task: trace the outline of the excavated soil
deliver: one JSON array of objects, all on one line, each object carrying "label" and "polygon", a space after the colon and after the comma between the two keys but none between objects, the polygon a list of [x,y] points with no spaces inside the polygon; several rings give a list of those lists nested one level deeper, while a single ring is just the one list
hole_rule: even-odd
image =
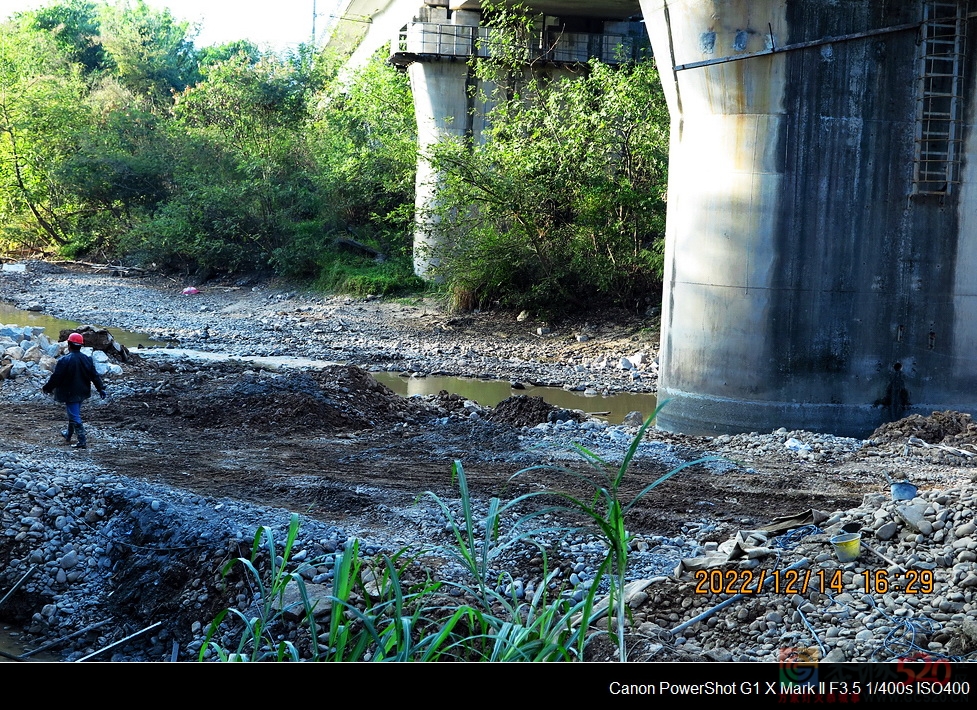
[{"label": "excavated soil", "polygon": [[[544,488],[587,494],[569,477],[539,470],[510,484],[509,479],[519,468],[548,460],[544,454],[520,454],[517,428],[545,422],[555,409],[538,398],[512,397],[475,426],[463,421],[438,423],[437,403],[453,401],[444,395],[429,404],[400,397],[358,368],[340,365],[316,372],[261,373],[239,363],[177,364],[140,359],[127,366],[125,378],[133,393],[83,410],[91,441],[87,456],[104,469],[213,496],[235,498],[261,505],[290,508],[330,522],[359,512],[370,516],[376,505],[407,504],[424,490],[452,496],[451,465],[455,459],[463,460],[473,493],[479,497],[507,496]],[[716,476],[702,467],[692,467],[674,477],[632,512],[632,527],[639,534],[674,534],[690,519],[705,516],[730,525],[759,524],[778,515],[812,507],[831,510],[856,504],[864,491],[877,488],[874,481],[859,484],[788,462],[769,461],[762,472],[737,468]],[[5,439],[59,447],[60,406],[7,402]],[[621,491],[628,499],[670,468],[672,463],[638,458]],[[703,456],[709,440],[653,432],[649,437],[669,441],[687,461]],[[570,459],[560,463],[587,472],[586,464]]]}]

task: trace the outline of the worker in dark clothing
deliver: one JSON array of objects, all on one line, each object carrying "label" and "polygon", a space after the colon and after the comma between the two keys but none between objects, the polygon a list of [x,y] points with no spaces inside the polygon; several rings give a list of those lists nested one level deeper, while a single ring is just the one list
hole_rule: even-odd
[{"label": "worker in dark clothing", "polygon": [[57,401],[65,404],[68,421],[68,428],[60,433],[69,445],[73,436],[77,433],[77,441],[73,448],[87,449],[87,436],[81,420],[81,403],[91,396],[91,385],[94,384],[101,398],[105,398],[105,390],[101,379],[97,373],[92,358],[80,352],[84,342],[83,335],[73,332],[68,338],[68,353],[59,359],[52,375],[42,389],[45,394],[53,393]]}]

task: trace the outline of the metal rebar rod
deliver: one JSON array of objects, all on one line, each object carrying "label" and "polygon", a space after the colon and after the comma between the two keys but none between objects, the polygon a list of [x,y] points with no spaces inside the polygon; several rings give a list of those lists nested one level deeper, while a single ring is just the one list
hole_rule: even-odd
[{"label": "metal rebar rod", "polygon": [[99,628],[109,623],[110,620],[104,620],[73,633],[44,645],[40,647],[21,654],[20,659],[25,659],[54,647],[66,641],[88,632]]},{"label": "metal rebar rod", "polygon": [[844,35],[796,43],[779,47],[773,47],[755,52],[738,55],[734,55],[673,66],[674,72],[732,62],[758,57],[805,49],[824,45],[844,42],[871,37],[879,35],[917,29],[921,23],[916,22]]},{"label": "metal rebar rod", "polygon": [[147,627],[127,636],[101,649],[79,659],[75,662],[83,662],[102,654],[107,651],[123,644],[139,636],[157,628],[162,625],[162,622],[157,622]]},{"label": "metal rebar rod", "polygon": [[0,606],[2,606],[19,588],[21,586],[36,572],[37,568],[36,566],[32,566],[14,585],[0,600]]}]

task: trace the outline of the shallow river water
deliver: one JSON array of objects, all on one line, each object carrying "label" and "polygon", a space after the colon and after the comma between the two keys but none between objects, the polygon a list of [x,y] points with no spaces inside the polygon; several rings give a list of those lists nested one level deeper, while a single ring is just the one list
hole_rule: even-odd
[{"label": "shallow river water", "polygon": [[403,377],[396,373],[373,373],[375,378],[401,396],[431,395],[443,390],[457,394],[485,406],[494,406],[512,395],[524,395],[543,398],[548,404],[567,409],[578,409],[603,418],[613,424],[621,423],[629,412],[640,411],[645,419],[653,413],[658,401],[654,394],[640,394],[620,393],[605,397],[585,394],[554,387],[537,387],[527,386],[519,390],[513,389],[508,381],[436,376],[418,377]]},{"label": "shallow river water", "polygon": [[[40,327],[45,329],[45,333],[51,340],[57,340],[59,332],[63,329],[73,329],[83,325],[78,322],[60,319],[39,312],[27,311],[16,308],[8,303],[0,302],[0,324],[11,325]],[[146,334],[135,333],[112,327],[106,327],[116,340],[128,348],[134,348],[140,345],[149,346],[164,346],[166,342],[155,340]],[[97,324],[91,324],[100,327],[104,327]]]},{"label": "shallow river water", "polygon": [[[439,376],[417,377],[402,377],[399,373],[378,372],[373,374],[378,380],[402,396],[437,394],[441,390],[457,394],[485,406],[493,406],[513,395],[539,396],[551,405],[568,409],[578,409],[604,418],[611,424],[620,424],[629,412],[640,411],[645,419],[653,413],[657,404],[656,395],[620,393],[605,397],[585,394],[554,387],[527,387],[521,390],[513,389],[508,381]],[[220,353],[168,347],[145,334],[135,333],[112,327],[106,327],[117,341],[141,355],[153,357],[185,357],[195,360],[215,361],[231,358],[247,360],[264,367],[325,367],[339,363],[295,357],[254,357],[242,358]],[[81,323],[56,318],[42,313],[18,309],[9,304],[0,302],[0,324],[43,327],[49,338],[56,339],[60,330],[77,328]]]}]

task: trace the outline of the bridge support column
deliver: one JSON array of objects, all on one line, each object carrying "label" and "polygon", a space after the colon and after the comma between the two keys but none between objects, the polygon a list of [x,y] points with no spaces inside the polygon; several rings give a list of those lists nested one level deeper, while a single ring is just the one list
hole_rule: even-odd
[{"label": "bridge support column", "polygon": [[410,81],[418,133],[418,157],[415,187],[415,209],[414,268],[416,275],[437,280],[438,251],[443,245],[438,231],[439,218],[433,213],[439,176],[427,157],[433,146],[445,138],[465,142],[473,140],[477,96],[474,90],[474,76],[468,60],[476,50],[480,13],[470,11],[456,11],[450,14],[446,7],[422,6],[414,20],[401,33],[401,38],[394,48],[393,57],[410,57],[407,70]]},{"label": "bridge support column", "polygon": [[[446,138],[474,144],[480,142],[487,112],[484,95],[491,91],[476,80],[470,61],[473,56],[488,56],[490,29],[480,26],[481,13],[473,10],[450,10],[446,7],[425,5],[400,33],[392,48],[391,61],[408,67],[418,129],[418,156],[415,203],[414,269],[423,278],[437,278],[438,251],[446,246],[439,232],[435,207],[439,176],[426,157],[431,147]],[[580,17],[559,18],[540,15],[537,34],[528,48],[533,71],[544,71],[552,78],[571,76],[566,67],[585,64],[592,56],[609,63],[634,59],[648,46],[641,23]]]},{"label": "bridge support column", "polygon": [[977,134],[974,109],[977,23],[966,2],[889,2],[885,0],[642,0],[641,4],[672,116],[659,398],[670,400],[657,421],[662,428],[700,434],[801,429],[864,437],[885,421],[941,409],[977,412],[977,290],[974,286],[977,269]]}]

